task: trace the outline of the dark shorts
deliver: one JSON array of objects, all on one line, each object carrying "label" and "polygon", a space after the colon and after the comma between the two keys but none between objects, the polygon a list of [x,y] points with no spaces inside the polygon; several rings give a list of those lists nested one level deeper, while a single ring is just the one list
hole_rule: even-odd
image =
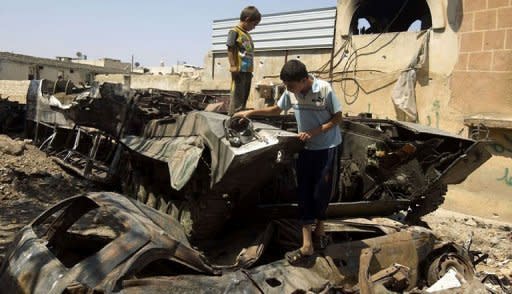
[{"label": "dark shorts", "polygon": [[326,220],[326,211],[330,200],[335,190],[337,167],[337,163],[338,147],[320,150],[302,150],[299,154],[297,161],[298,201],[301,224],[313,224],[317,220]]},{"label": "dark shorts", "polygon": [[251,85],[253,74],[249,72],[241,72],[235,77],[237,78],[232,79],[231,88],[229,110],[228,115],[231,115],[237,112],[242,110],[246,107],[246,103],[250,93]]}]

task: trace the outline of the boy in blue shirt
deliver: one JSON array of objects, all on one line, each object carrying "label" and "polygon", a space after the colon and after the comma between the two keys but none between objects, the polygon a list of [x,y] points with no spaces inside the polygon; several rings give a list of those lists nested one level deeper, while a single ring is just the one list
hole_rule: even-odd
[{"label": "boy in blue shirt", "polygon": [[[276,105],[261,109],[238,112],[234,116],[248,117],[255,115],[279,115],[281,111],[293,108],[298,127],[298,138],[305,142],[305,148],[299,154],[297,161],[298,200],[303,239],[302,246],[298,249],[287,253],[286,258],[292,264],[298,263],[301,259],[314,253],[313,240],[313,235],[319,240],[327,240],[324,229],[324,221],[326,217],[326,210],[334,189],[338,148],[342,140],[339,125],[342,120],[341,106],[329,83],[315,78],[308,74],[306,67],[303,63],[297,60],[290,60],[282,68],[280,76],[287,89],[283,94]],[[314,233],[312,227],[316,223]]]},{"label": "boy in blue shirt", "polygon": [[230,70],[232,77],[230,100],[228,115],[232,115],[236,112],[245,108],[250,91],[252,78],[254,53],[254,46],[252,38],[248,32],[252,30],[258,25],[261,20],[261,15],[257,8],[253,6],[248,6],[241,11],[239,24],[232,28],[229,32],[226,44],[228,49],[227,52],[230,65]]}]

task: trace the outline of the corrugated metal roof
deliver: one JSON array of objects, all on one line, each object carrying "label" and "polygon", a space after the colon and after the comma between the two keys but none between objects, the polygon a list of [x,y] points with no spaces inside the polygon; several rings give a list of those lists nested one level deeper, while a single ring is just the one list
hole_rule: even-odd
[{"label": "corrugated metal roof", "polygon": [[[332,48],[336,14],[336,7],[317,9],[263,15],[261,23],[250,33],[255,44],[256,51],[269,50],[301,49],[328,48]],[[226,51],[226,43],[228,31],[239,22],[239,18],[231,18],[233,19],[213,20],[212,47],[212,52],[217,53]]]}]

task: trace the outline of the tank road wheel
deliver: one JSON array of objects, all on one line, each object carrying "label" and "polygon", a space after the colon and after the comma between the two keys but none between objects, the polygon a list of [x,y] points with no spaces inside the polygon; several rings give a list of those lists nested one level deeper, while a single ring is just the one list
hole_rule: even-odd
[{"label": "tank road wheel", "polygon": [[447,191],[447,185],[443,184],[439,184],[433,186],[429,191],[417,199],[412,201],[409,211],[405,220],[409,224],[421,224],[421,217],[430,213],[438,209],[440,205],[444,202],[444,198]]},{"label": "tank road wheel", "polygon": [[226,201],[220,196],[219,199],[213,199],[211,198],[207,199],[187,200],[183,201],[179,208],[178,207],[179,213],[178,219],[185,228],[185,232],[191,239],[198,240],[208,239],[214,237],[222,228],[229,217],[229,207]]},{"label": "tank road wheel", "polygon": [[223,194],[214,192],[209,189],[209,181],[204,179],[209,179],[209,171],[207,167],[200,165],[197,170],[195,176],[196,181],[192,180],[184,189],[180,191],[177,197],[184,197],[179,199],[171,198],[174,196],[161,195],[152,191],[151,181],[140,172],[136,170],[132,170],[125,175],[122,179],[123,194],[127,194],[150,207],[170,215],[182,224],[186,233],[190,238],[198,240],[212,238],[222,229],[230,214],[230,209],[228,201],[223,198]]},{"label": "tank road wheel", "polygon": [[223,227],[229,217],[229,207],[226,201],[219,195],[219,199],[205,199],[199,202],[199,205],[195,206],[192,212],[195,218],[195,222],[193,228],[193,232],[196,236],[196,238],[210,238],[216,235]]}]

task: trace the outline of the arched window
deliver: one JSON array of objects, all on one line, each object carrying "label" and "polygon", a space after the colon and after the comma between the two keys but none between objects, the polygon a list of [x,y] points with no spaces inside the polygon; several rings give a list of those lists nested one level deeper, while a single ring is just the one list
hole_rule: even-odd
[{"label": "arched window", "polygon": [[423,30],[432,27],[432,19],[429,7],[425,0],[360,0],[352,18],[350,28],[352,34],[356,35],[361,34],[374,34],[390,32],[415,31]]},{"label": "arched window", "polygon": [[407,31],[412,32],[419,32],[421,30],[422,22],[422,21],[418,19],[419,20],[414,21],[409,27],[407,30]]}]

